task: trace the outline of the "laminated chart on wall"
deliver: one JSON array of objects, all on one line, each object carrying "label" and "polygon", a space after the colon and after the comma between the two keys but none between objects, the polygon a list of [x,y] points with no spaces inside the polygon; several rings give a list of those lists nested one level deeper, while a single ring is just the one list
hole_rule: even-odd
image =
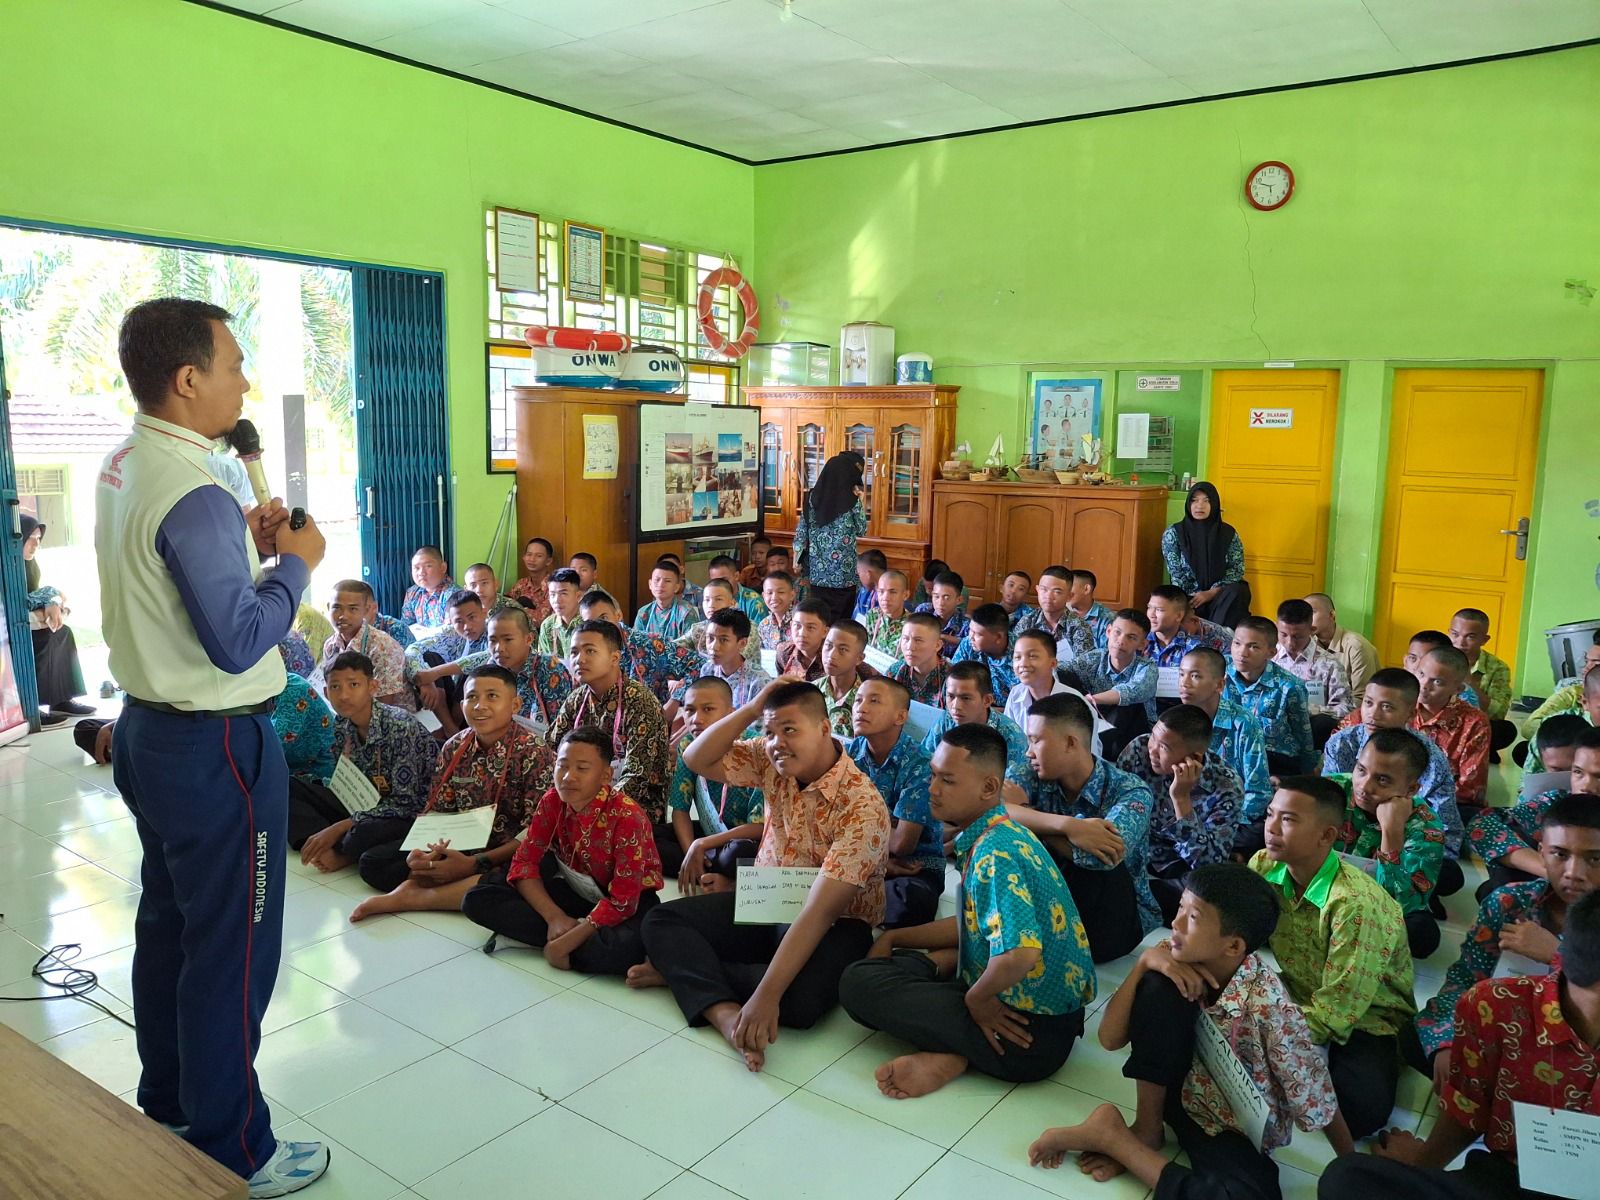
[{"label": "laminated chart on wall", "polygon": [[690,402],[681,404],[645,402],[639,405],[639,457],[638,528],[641,536],[694,537],[713,531],[725,533],[756,529],[760,520],[759,467],[759,408]]}]

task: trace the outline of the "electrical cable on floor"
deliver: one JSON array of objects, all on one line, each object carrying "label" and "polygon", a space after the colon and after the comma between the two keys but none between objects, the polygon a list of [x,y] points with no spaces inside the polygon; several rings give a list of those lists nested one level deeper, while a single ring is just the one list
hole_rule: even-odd
[{"label": "electrical cable on floor", "polygon": [[11,1002],[47,1001],[77,999],[96,1008],[131,1029],[135,1028],[134,1023],[89,995],[100,987],[97,973],[71,964],[82,955],[82,946],[76,943],[54,945],[46,950],[34,965],[31,975],[48,987],[58,989],[58,993],[29,996],[0,995],[0,1001]]}]

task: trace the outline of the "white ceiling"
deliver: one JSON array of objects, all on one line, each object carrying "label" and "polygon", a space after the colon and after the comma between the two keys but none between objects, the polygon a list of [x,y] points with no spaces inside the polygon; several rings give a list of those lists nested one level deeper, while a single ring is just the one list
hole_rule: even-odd
[{"label": "white ceiling", "polygon": [[786,13],[782,0],[227,0],[227,7],[332,36],[756,162],[1068,116],[1449,62],[1600,37],[1598,0],[794,0]]}]

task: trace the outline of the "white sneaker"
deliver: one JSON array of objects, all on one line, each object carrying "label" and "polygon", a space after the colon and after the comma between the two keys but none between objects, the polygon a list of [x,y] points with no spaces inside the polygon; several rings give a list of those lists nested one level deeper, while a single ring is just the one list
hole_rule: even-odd
[{"label": "white sneaker", "polygon": [[249,1197],[253,1200],[281,1196],[301,1190],[318,1180],[328,1169],[330,1154],[322,1142],[292,1142],[279,1140],[273,1156],[249,1179]]}]

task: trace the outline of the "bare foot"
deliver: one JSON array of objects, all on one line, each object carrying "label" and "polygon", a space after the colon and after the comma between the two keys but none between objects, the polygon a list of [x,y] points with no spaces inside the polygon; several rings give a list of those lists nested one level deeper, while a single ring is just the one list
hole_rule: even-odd
[{"label": "bare foot", "polygon": [[895,1058],[880,1065],[874,1073],[881,1094],[896,1099],[914,1098],[932,1093],[961,1075],[967,1067],[967,1060],[962,1056],[945,1053],[921,1052]]},{"label": "bare foot", "polygon": [[1082,1124],[1051,1128],[1042,1133],[1029,1148],[1030,1165],[1052,1168],[1060,1166],[1066,1153],[1073,1152],[1104,1157],[1103,1150],[1108,1137],[1127,1128],[1119,1110],[1114,1105],[1107,1103],[1098,1106]]},{"label": "bare foot", "polygon": [[1119,1161],[1102,1153],[1089,1151],[1079,1154],[1078,1165],[1080,1172],[1091,1177],[1097,1182],[1106,1182],[1125,1173],[1126,1169]]},{"label": "bare foot", "polygon": [[405,896],[410,887],[409,883],[403,883],[391,892],[364,900],[353,910],[349,918],[350,923],[356,923],[368,917],[407,910]]},{"label": "bare foot", "polygon": [[641,989],[666,986],[665,977],[647,960],[629,968],[625,977],[626,987]]},{"label": "bare foot", "polygon": [[741,1009],[739,1005],[727,1001],[711,1006],[704,1014],[708,1022],[719,1031],[724,1038],[743,1058],[748,1070],[758,1073],[764,1065],[764,1052],[747,1049],[739,1044],[735,1039],[735,1032]]},{"label": "bare foot", "polygon": [[353,864],[356,860],[331,848],[324,851],[313,859],[312,863],[320,872],[327,873],[337,872]]}]

